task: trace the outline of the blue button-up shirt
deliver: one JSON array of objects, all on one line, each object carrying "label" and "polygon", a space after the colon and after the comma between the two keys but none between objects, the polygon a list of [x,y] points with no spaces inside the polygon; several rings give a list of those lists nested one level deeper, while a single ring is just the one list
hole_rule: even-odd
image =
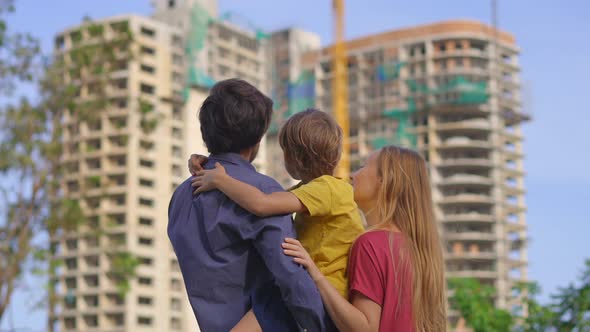
[{"label": "blue button-up shirt", "polygon": [[[323,306],[319,292],[305,270],[283,254],[281,244],[286,237],[295,237],[294,229],[289,215],[260,218],[244,210],[221,192],[216,190],[193,196],[190,178],[177,188],[170,202],[168,233],[178,259],[192,308],[202,331],[229,331],[250,310],[252,297],[257,292],[279,290],[282,298],[297,325],[288,328],[311,331],[324,331],[330,323]],[[257,172],[253,166],[238,154],[229,153],[211,156],[204,168],[213,168],[214,162],[220,162],[230,176],[254,186],[266,193],[282,191],[282,187],[274,180]],[[264,322],[260,322],[264,329]]]}]

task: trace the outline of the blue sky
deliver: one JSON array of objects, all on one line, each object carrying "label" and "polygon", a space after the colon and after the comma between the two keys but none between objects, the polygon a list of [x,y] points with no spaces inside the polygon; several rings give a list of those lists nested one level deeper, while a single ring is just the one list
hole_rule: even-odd
[{"label": "blue sky", "polygon": [[[587,35],[590,30],[590,2],[583,0],[556,1],[538,0],[500,1],[499,18],[500,27],[514,34],[521,49],[522,81],[530,87],[532,97],[529,105],[534,117],[533,121],[525,125],[525,159],[529,232],[531,240],[529,251],[529,277],[540,282],[545,295],[576,278],[585,258],[590,258],[590,246],[587,239],[590,233],[590,218],[586,209],[590,202],[590,113],[588,83],[590,76],[590,46]],[[396,28],[454,18],[470,18],[490,23],[490,0],[416,0],[410,1],[388,0],[348,0],[346,11],[346,36],[351,38]],[[148,14],[152,11],[148,0],[106,0],[96,1],[62,0],[45,1],[33,0],[17,0],[17,11],[9,20],[9,29],[30,32],[42,39],[44,50],[50,51],[53,36],[62,29],[79,23],[84,15],[95,18],[128,13]],[[319,33],[323,43],[330,43],[332,30],[331,23],[330,0],[299,0],[295,1],[257,0],[220,0],[220,12],[230,10],[250,19],[263,29],[270,30],[294,26]],[[30,300],[39,290],[30,286],[28,291],[20,291],[12,309],[14,326],[39,330],[44,330],[45,318],[43,311],[30,312]],[[1,327],[7,327],[9,320],[5,319]]]}]

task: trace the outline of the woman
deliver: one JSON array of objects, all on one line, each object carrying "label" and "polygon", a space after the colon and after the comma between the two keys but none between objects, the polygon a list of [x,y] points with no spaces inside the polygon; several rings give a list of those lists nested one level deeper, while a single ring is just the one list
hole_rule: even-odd
[{"label": "woman", "polygon": [[364,165],[351,176],[354,189],[354,197],[360,209],[364,212],[369,229],[357,239],[351,250],[348,269],[349,277],[349,302],[345,300],[320,272],[298,241],[288,238],[282,246],[286,254],[294,257],[294,261],[305,266],[319,289],[327,310],[340,331],[415,331],[419,332],[446,331],[446,295],[442,249],[433,215],[430,185],[425,161],[414,151],[394,146],[389,146],[371,154]]}]

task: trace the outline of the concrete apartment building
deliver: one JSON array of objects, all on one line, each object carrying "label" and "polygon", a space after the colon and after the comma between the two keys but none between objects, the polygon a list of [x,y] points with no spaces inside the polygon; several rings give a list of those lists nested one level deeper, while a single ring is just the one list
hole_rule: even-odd
[{"label": "concrete apartment building", "polygon": [[[446,247],[447,277],[474,277],[497,289],[496,306],[521,311],[519,299],[511,297],[511,288],[517,281],[527,280],[526,230],[523,174],[524,176],[521,124],[530,118],[523,113],[518,60],[519,50],[512,35],[473,21],[449,21],[387,32],[348,41],[349,95],[351,163],[353,171],[370,152],[388,144],[397,144],[417,149],[427,160],[431,177],[436,216]],[[330,47],[304,54],[301,65],[315,83],[315,105],[326,112],[331,112],[331,60]],[[457,322],[457,314],[452,312],[452,323]]]},{"label": "concrete apartment building", "polygon": [[[268,73],[264,64],[268,48],[265,40],[256,37],[254,33],[227,22],[213,19],[216,15],[216,1],[154,1],[155,13],[153,18],[130,15],[113,17],[85,23],[62,31],[55,37],[55,53],[71,65],[75,59],[72,54],[79,46],[115,40],[128,31],[133,35],[132,42],[116,50],[118,60],[109,67],[108,86],[105,91],[110,103],[92,123],[69,117],[64,118],[64,162],[69,171],[63,182],[63,191],[67,198],[78,199],[89,223],[78,232],[65,234],[52,240],[58,248],[58,257],[66,264],[58,271],[56,287],[58,302],[50,319],[59,331],[198,331],[198,326],[189,304],[176,257],[169,242],[166,231],[168,202],[175,188],[187,178],[186,161],[189,153],[205,151],[196,117],[198,108],[208,93],[208,88],[217,80],[232,77],[240,77],[268,90]],[[127,251],[139,259],[140,263],[125,298],[120,296],[116,278],[110,272],[113,265],[113,252],[117,250]],[[80,88],[78,100],[82,102],[92,100],[95,90],[91,80],[82,80],[64,72],[65,79]],[[142,131],[140,105],[147,104],[155,111],[159,120],[156,129],[149,133]],[[262,148],[257,167],[264,170],[265,148]],[[106,236],[99,236],[92,232],[93,227],[103,229]]]},{"label": "concrete apartment building", "polygon": [[[123,52],[109,80],[111,105],[101,113],[99,124],[64,118],[64,161],[70,170],[62,185],[66,196],[80,200],[90,223],[106,226],[107,235],[96,239],[83,231],[54,239],[65,263],[58,276],[58,303],[54,319],[59,331],[199,331],[188,301],[176,258],[166,234],[168,200],[176,186],[187,178],[186,159],[190,153],[205,152],[195,114],[215,81],[231,77],[245,78],[273,98],[276,107],[273,122],[254,165],[286,186],[293,183],[284,169],[282,152],[277,141],[278,129],[290,115],[312,105],[331,113],[331,74],[329,48],[321,48],[318,35],[298,29],[287,29],[267,34],[235,24],[217,9],[216,0],[153,0],[154,14],[152,18],[130,15],[113,17],[91,22],[104,28],[105,39],[116,38],[122,27],[128,27],[134,37],[127,53]],[[473,21],[451,21],[382,33],[348,41],[351,163],[354,170],[370,152],[389,143],[417,148],[429,163],[436,214],[446,247],[448,277],[475,277],[498,289],[497,306],[516,310],[520,303],[509,292],[514,282],[527,279],[526,234],[521,123],[529,118],[522,110],[517,44],[511,35]],[[112,260],[108,250],[124,248],[142,261],[124,299],[120,297],[109,270]],[[60,32],[56,38],[56,54],[66,57],[80,43],[93,43],[85,23]],[[151,105],[160,118],[154,133],[145,133],[140,129],[139,99]],[[80,99],[91,98],[92,88],[80,84]],[[96,185],[97,178],[103,186],[79,194],[89,183]],[[455,324],[458,318],[454,312],[450,320]]]}]

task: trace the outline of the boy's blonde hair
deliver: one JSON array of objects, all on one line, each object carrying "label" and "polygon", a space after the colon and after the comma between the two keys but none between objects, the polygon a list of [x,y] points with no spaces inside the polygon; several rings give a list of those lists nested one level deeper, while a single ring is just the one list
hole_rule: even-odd
[{"label": "boy's blonde hair", "polygon": [[285,154],[285,163],[289,162],[294,170],[303,178],[315,178],[325,175],[332,175],[340,159],[342,147],[342,130],[333,117],[324,112],[312,108],[301,112],[297,113],[289,118],[280,130],[279,135],[279,143]]}]

